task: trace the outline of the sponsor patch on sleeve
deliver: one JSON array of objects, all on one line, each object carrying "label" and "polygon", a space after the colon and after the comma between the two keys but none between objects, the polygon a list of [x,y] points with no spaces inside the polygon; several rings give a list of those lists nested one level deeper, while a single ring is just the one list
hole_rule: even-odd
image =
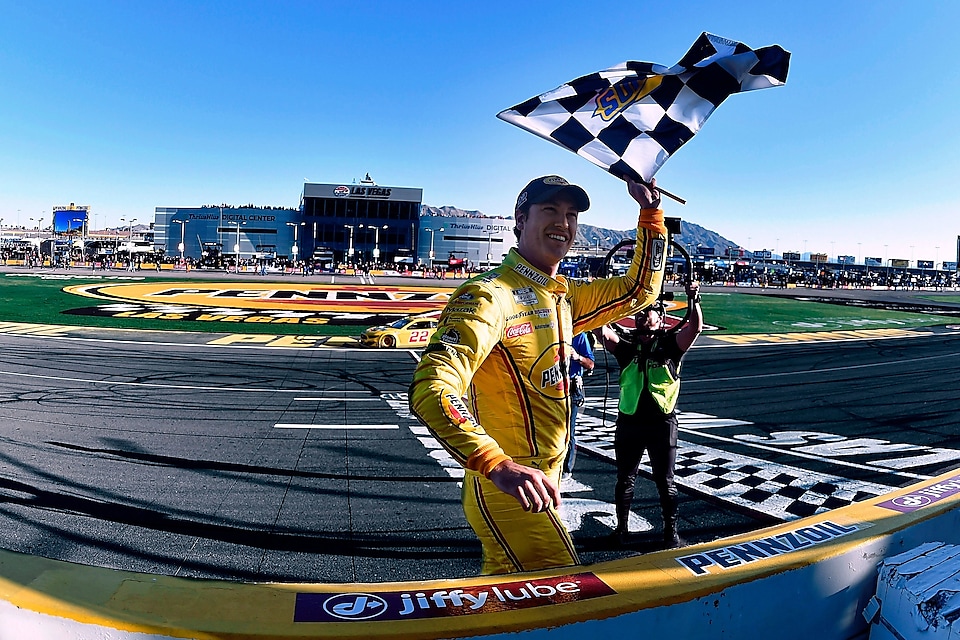
[{"label": "sponsor patch on sleeve", "polygon": [[444,394],[441,399],[441,405],[444,413],[451,422],[453,424],[463,429],[468,430],[476,429],[476,422],[462,399],[452,394]]},{"label": "sponsor patch on sleeve", "polygon": [[439,339],[442,343],[454,345],[461,343],[461,334],[455,327],[450,327],[444,330]]},{"label": "sponsor patch on sleeve", "polygon": [[651,243],[650,268],[655,271],[663,270],[664,265],[664,261],[666,245],[665,241],[659,238],[653,240]]},{"label": "sponsor patch on sleeve", "polygon": [[438,352],[445,351],[449,356],[455,357],[458,355],[457,351],[451,347],[447,345],[439,343],[431,343],[424,348],[423,353],[425,355],[434,352]]}]

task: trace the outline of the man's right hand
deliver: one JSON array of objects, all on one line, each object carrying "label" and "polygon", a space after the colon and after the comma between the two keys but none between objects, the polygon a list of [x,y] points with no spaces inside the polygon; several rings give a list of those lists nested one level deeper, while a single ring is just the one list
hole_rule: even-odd
[{"label": "man's right hand", "polygon": [[543,512],[551,506],[560,507],[560,490],[548,476],[538,469],[521,465],[511,460],[506,460],[498,465],[490,472],[488,477],[498,489],[516,498],[523,508],[534,513]]},{"label": "man's right hand", "polygon": [[625,178],[628,188],[628,192],[635,201],[639,204],[642,209],[653,208],[659,208],[661,198],[660,193],[656,187],[656,178],[651,179],[649,185],[637,182],[628,177]]}]

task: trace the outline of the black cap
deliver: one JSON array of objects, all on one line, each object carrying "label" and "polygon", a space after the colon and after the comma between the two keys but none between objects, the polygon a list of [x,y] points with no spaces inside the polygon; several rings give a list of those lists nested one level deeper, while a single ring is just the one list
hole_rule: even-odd
[{"label": "black cap", "polygon": [[663,301],[659,299],[653,303],[642,308],[636,315],[645,315],[651,310],[655,311],[662,316],[666,315],[665,314],[665,306]]},{"label": "black cap", "polygon": [[590,204],[588,196],[584,189],[576,185],[571,184],[561,177],[556,175],[549,175],[532,180],[520,193],[517,199],[515,210],[519,210],[523,207],[532,204],[538,204],[548,201],[558,194],[563,193],[569,197],[575,204],[579,212],[588,211]]}]

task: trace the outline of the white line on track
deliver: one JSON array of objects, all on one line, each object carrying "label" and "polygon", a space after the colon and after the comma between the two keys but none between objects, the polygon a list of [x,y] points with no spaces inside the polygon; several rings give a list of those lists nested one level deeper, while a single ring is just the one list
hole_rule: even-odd
[{"label": "white line on track", "polygon": [[304,389],[288,389],[241,387],[225,387],[194,385],[179,385],[164,383],[129,382],[109,380],[103,380],[23,373],[0,371],[0,376],[6,376],[77,383],[114,386],[125,386],[151,388],[208,391],[239,393],[276,393],[280,394],[303,393]]},{"label": "white line on track", "polygon": [[279,423],[274,425],[274,428],[281,429],[310,429],[333,430],[395,430],[399,429],[399,425],[394,424],[368,425],[347,425],[343,424],[339,425],[300,424],[299,424]]},{"label": "white line on track", "polygon": [[[780,448],[728,437],[706,432],[705,429],[710,428],[715,425],[709,424],[699,424],[702,414],[686,414],[678,413],[679,423],[678,431],[683,433],[696,434],[702,437],[731,444],[813,460],[833,465],[842,466],[918,480],[925,480],[931,478],[932,476],[902,471],[894,471],[887,467],[856,463],[839,459],[833,457],[827,458],[821,456],[798,451],[788,448]],[[597,407],[598,412],[613,416],[616,416],[616,409]],[[735,426],[750,424],[749,422],[733,420],[734,425],[719,424],[714,426]],[[699,416],[690,425],[685,418],[690,415]],[[721,423],[726,419],[716,419]]]},{"label": "white line on track", "polygon": [[[705,344],[695,344],[690,348],[699,349],[707,349],[733,347],[753,347],[772,346],[776,345],[789,347],[800,346],[816,346],[823,345],[828,346],[837,344],[867,340],[887,340],[904,339],[937,335],[929,330],[937,325],[925,325],[908,328],[903,334],[895,335],[879,335],[840,337],[821,340],[809,340],[797,339],[792,341],[776,342],[768,342],[760,341],[744,343],[726,342],[721,340],[726,336],[716,336],[719,343]],[[825,331],[823,333],[846,331],[859,331],[859,329],[834,329]],[[769,332],[765,335],[783,335],[779,332]],[[819,332],[793,332],[787,331],[783,333],[821,333]],[[726,334],[730,335],[750,335],[748,334]]]},{"label": "white line on track", "polygon": [[702,437],[719,441],[763,450],[822,462],[833,465],[843,466],[919,480],[925,480],[931,478],[931,476],[901,471],[893,471],[888,468],[846,461],[831,457],[827,459],[823,456],[810,454],[787,448],[778,448],[722,436],[695,429],[685,429],[681,427],[678,431],[689,433],[695,433]]},{"label": "white line on track", "polygon": [[302,401],[306,402],[311,401],[327,401],[350,402],[380,402],[380,397],[370,398],[355,398],[333,397],[298,397],[293,399],[295,401]]},{"label": "white line on track", "polygon": [[960,351],[951,353],[893,360],[884,362],[809,370],[763,374],[756,374],[727,377],[716,377],[690,380],[684,379],[685,385],[747,380],[781,377],[818,375],[829,372],[849,371],[879,367],[900,367],[905,364],[944,359],[955,359],[960,355]]}]

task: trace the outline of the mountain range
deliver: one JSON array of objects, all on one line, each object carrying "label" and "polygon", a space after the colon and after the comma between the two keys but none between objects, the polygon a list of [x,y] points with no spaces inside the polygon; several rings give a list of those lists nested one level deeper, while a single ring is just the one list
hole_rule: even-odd
[{"label": "mountain range", "polygon": [[[691,249],[699,246],[715,248],[715,255],[724,256],[727,248],[739,247],[738,243],[729,240],[717,233],[692,222],[681,220],[681,232],[675,239]],[[609,248],[627,238],[636,238],[636,229],[617,230],[580,223],[573,248],[587,249],[592,247]],[[473,210],[465,210],[450,206],[436,207],[424,205],[423,210],[433,215],[475,218],[481,217],[490,218],[479,211]],[[499,217],[503,219],[512,219],[512,217]]]}]

